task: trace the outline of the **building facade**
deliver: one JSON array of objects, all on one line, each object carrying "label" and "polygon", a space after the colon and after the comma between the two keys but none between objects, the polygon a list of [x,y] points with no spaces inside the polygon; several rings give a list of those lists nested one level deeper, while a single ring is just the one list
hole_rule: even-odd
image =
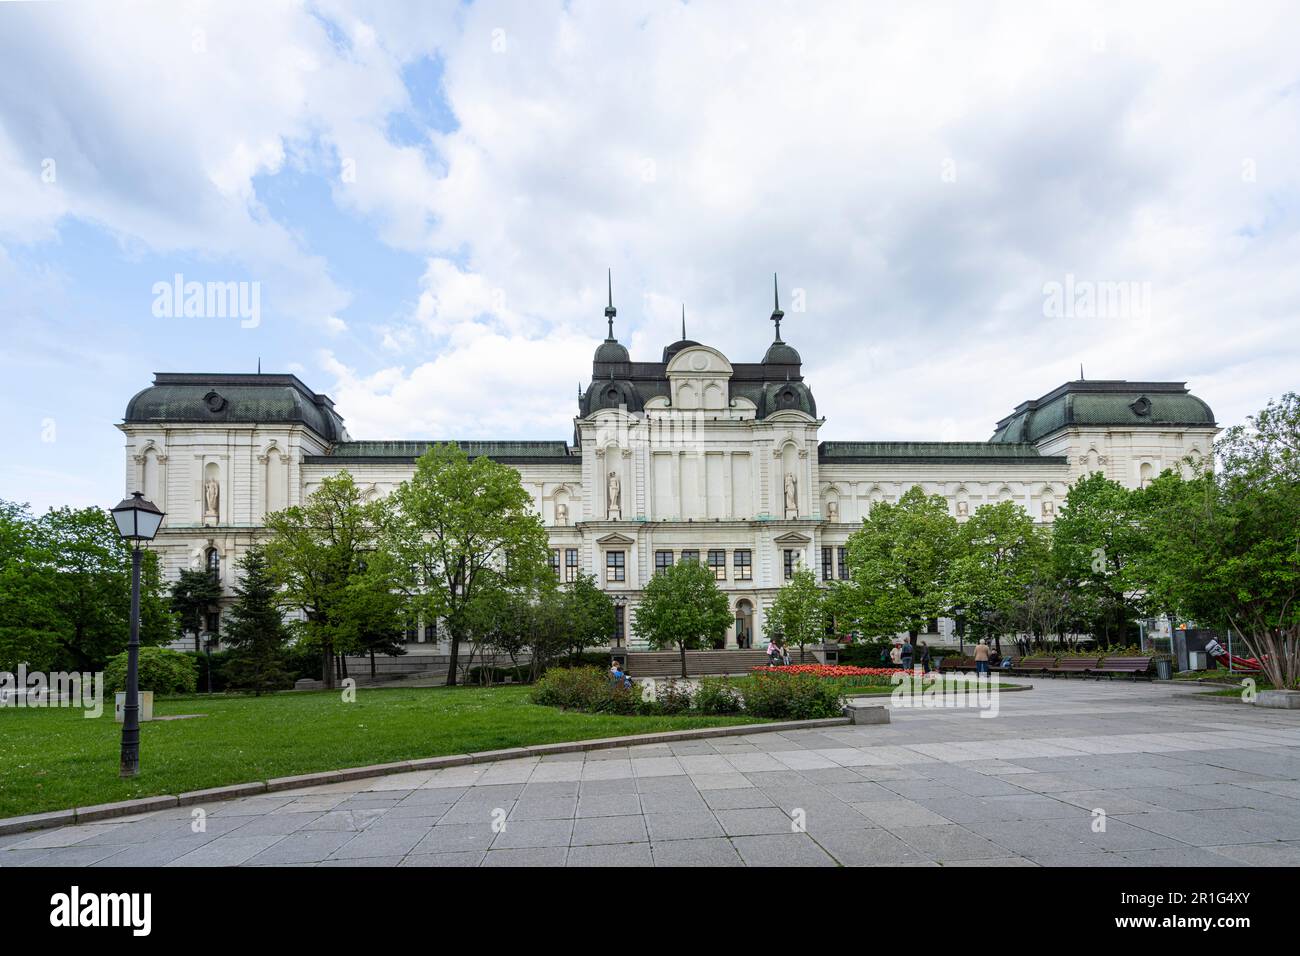
[{"label": "building facade", "polygon": [[[781,340],[779,307],[774,314],[776,336],[759,363],[734,363],[716,349],[684,338],[664,348],[659,362],[636,362],[614,337],[612,304],[606,311],[610,334],[595,352],[591,385],[581,394],[571,441],[461,441],[469,456],[485,455],[516,468],[549,533],[552,565],[561,581],[592,573],[616,601],[621,639],[636,647],[628,626],[643,586],[657,570],[680,560],[697,560],[709,566],[731,602],[734,620],[724,644],[741,648],[761,639],[764,613],[797,567],[810,566],[821,580],[844,577],[846,540],[877,502],[893,502],[914,485],[945,498],[958,522],[989,502],[1015,501],[1037,521],[1051,524],[1072,482],[1093,470],[1135,488],[1189,455],[1209,454],[1217,428],[1211,408],[1177,382],[1073,381],[1017,407],[984,442],[820,441],[817,407],[797,350]],[[132,397],[120,428],[126,438],[126,492],[140,490],[168,514],[154,545],[170,578],[182,568],[209,567],[230,593],[237,559],[264,535],[265,515],[305,500],[326,476],[347,469],[368,495],[384,496],[413,474],[415,460],[431,441],[353,441],[331,401],[291,375],[158,373],[152,386]],[[435,623],[408,628],[408,641],[440,644]],[[937,622],[936,641],[951,636],[951,622]]]}]

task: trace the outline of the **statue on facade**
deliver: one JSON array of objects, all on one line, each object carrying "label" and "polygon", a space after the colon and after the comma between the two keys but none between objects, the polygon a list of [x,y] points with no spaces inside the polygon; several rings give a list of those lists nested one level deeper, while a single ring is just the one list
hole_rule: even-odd
[{"label": "statue on facade", "polygon": [[556,518],[556,524],[560,526],[567,526],[568,522],[568,508],[567,504],[561,502],[556,504],[556,508],[555,512]]},{"label": "statue on facade", "polygon": [[1054,500],[1048,499],[1042,502],[1041,510],[1043,517],[1053,517],[1055,513]]},{"label": "statue on facade", "polygon": [[607,494],[607,516],[611,519],[619,519],[621,515],[621,483],[616,472],[612,471],[608,473]]},{"label": "statue on facade", "polygon": [[838,502],[834,499],[828,499],[826,507],[828,521],[833,522],[838,522]]},{"label": "statue on facade", "polygon": [[785,517],[790,518],[794,518],[798,517],[797,489],[797,483],[793,474],[787,473],[784,480],[784,489]]},{"label": "statue on facade", "polygon": [[956,515],[959,517],[964,517],[968,515],[968,503],[963,500],[959,500],[956,504]]},{"label": "statue on facade", "polygon": [[219,513],[219,484],[216,479],[210,478],[205,482],[204,488],[205,510],[205,517],[216,517]]}]

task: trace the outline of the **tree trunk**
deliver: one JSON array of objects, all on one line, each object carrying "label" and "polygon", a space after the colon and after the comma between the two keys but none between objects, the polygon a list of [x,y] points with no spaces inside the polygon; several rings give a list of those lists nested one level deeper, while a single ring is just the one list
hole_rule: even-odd
[{"label": "tree trunk", "polygon": [[370,649],[370,676],[373,681],[376,677],[376,661],[374,648]]},{"label": "tree trunk", "polygon": [[322,681],[326,689],[334,689],[336,685],[335,682],[333,652],[329,642],[322,642],[321,651]]},{"label": "tree trunk", "polygon": [[681,668],[681,676],[683,679],[687,678],[687,665],[686,648],[685,644],[679,645]]},{"label": "tree trunk", "polygon": [[458,659],[459,655],[460,635],[458,629],[452,628],[451,632],[449,661],[447,677],[447,686],[455,686],[457,682]]}]

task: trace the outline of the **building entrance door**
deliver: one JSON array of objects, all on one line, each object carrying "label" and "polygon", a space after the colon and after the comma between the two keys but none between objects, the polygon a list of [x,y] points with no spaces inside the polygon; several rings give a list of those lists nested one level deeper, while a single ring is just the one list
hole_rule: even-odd
[{"label": "building entrance door", "polygon": [[743,649],[751,648],[753,644],[753,608],[750,602],[743,599],[736,604],[735,619],[735,627],[736,647]]}]

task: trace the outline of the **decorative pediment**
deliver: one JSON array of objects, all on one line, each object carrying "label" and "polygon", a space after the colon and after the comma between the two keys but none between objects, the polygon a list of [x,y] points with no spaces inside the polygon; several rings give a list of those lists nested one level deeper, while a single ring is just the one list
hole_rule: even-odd
[{"label": "decorative pediment", "polygon": [[612,532],[597,539],[597,544],[602,547],[615,546],[629,546],[635,543],[634,539],[618,532]]},{"label": "decorative pediment", "polygon": [[809,535],[799,531],[789,531],[775,538],[774,542],[779,545],[800,546],[806,545],[811,543],[812,539]]}]

